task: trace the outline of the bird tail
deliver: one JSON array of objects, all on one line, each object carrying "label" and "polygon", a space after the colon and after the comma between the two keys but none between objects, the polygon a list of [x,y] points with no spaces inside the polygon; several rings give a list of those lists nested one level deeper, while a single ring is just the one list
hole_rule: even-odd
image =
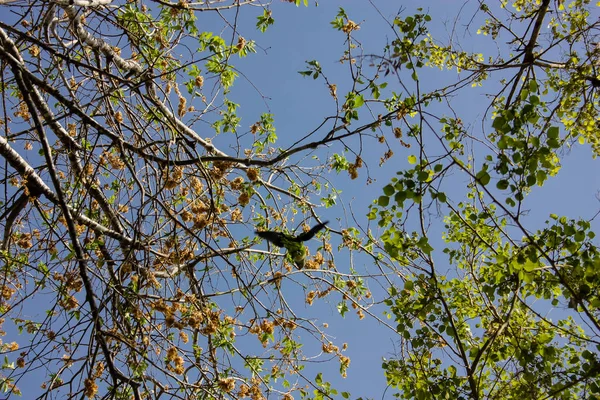
[{"label": "bird tail", "polygon": [[307,232],[305,232],[299,235],[295,238],[295,241],[301,242],[310,240],[329,223],[329,221],[325,221],[316,225]]}]

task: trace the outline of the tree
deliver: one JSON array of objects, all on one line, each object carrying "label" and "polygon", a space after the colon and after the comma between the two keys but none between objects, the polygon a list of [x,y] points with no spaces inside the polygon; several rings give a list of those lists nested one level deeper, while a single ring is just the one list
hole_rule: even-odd
[{"label": "tree", "polygon": [[[273,116],[267,111],[243,127],[230,91],[240,74],[233,63],[255,51],[255,42],[241,36],[236,16],[252,4],[260,8],[255,27],[264,32],[273,22],[270,9],[259,1],[193,3],[84,1],[3,3],[8,20],[0,22],[0,57],[2,61],[3,134],[0,139],[0,153],[4,159],[2,215],[2,314],[6,329],[24,332],[17,342],[4,343],[3,391],[18,395],[26,382],[40,382],[42,389],[28,394],[41,397],[182,398],[264,397],[274,393],[287,398],[294,392],[312,390],[327,396],[328,382],[303,377],[303,338],[312,337],[325,349],[322,357],[337,360],[343,373],[350,362],[320,327],[291,308],[281,287],[298,271],[286,264],[281,254],[258,249],[254,230],[296,228],[316,216],[318,199],[333,192],[321,177],[327,164],[317,159],[314,165],[286,165],[297,152],[305,156],[318,147],[341,140],[334,136],[341,123],[286,149],[273,146],[277,139]],[[319,268],[332,261],[332,250],[321,232],[306,267]],[[201,15],[209,25],[218,16],[225,17],[221,36],[198,28]],[[322,279],[324,296],[331,291],[332,279]],[[312,299],[318,291],[305,294]]]},{"label": "tree", "polygon": [[[126,2],[76,0],[2,4],[12,17],[0,22],[0,47],[3,121],[0,148],[3,163],[1,310],[5,332],[23,332],[16,342],[3,342],[2,390],[17,395],[27,382],[40,381],[41,389],[24,386],[40,398],[319,398],[350,397],[351,382],[332,386],[327,373],[332,366],[344,377],[350,364],[343,338],[333,339],[308,305],[331,301],[342,317],[352,309],[364,323],[385,325],[400,343],[398,353],[384,361],[383,372],[394,395],[405,398],[592,398],[598,395],[598,254],[591,217],[583,220],[551,212],[542,227],[527,217],[534,193],[559,174],[563,156],[571,147],[587,143],[598,153],[598,7],[586,1],[562,2],[466,3],[456,16],[449,42],[442,42],[443,16],[421,10],[401,10],[395,17],[374,7],[386,23],[374,51],[361,41],[376,24],[341,8],[331,18],[332,34],[344,41],[336,63],[306,57],[306,90],[316,99],[324,87],[329,104],[314,126],[298,128],[295,136],[278,137],[276,119],[259,87],[255,93],[267,106],[255,116],[242,110],[255,99],[236,95],[240,78],[250,79],[242,61],[261,48],[256,30],[267,33],[286,4],[272,5],[250,0],[243,2]],[[254,231],[308,232],[312,221],[335,220],[306,244],[307,257],[302,271],[291,265],[285,255],[263,246]],[[368,210],[354,208],[340,190],[366,195],[365,186],[379,184],[391,167],[396,174]],[[483,38],[462,45],[482,49],[480,53],[461,50],[461,34],[479,33]],[[547,317],[548,308],[560,309],[558,316]],[[406,157],[391,165],[394,152]]]},{"label": "tree", "polygon": [[[383,362],[387,381],[399,398],[461,398],[465,399],[502,398],[600,398],[599,351],[600,316],[598,290],[600,257],[592,223],[597,212],[590,209],[588,219],[550,213],[541,227],[527,215],[537,203],[529,198],[560,171],[563,157],[574,146],[590,143],[594,158],[598,153],[599,92],[598,6],[585,2],[552,2],[546,0],[466,4],[452,26],[466,26],[465,32],[456,32],[445,45],[429,33],[430,16],[423,12],[394,19],[395,38],[381,57],[394,73],[412,73],[413,85],[402,94],[405,110],[397,120],[414,152],[407,158],[411,167],[402,170],[383,189],[383,193],[372,207],[368,217],[382,228],[382,234],[369,240],[402,267],[403,284],[389,286],[389,315],[396,321],[401,343],[397,356]],[[454,104],[482,98],[480,86],[490,100],[480,125],[468,126]],[[422,89],[428,66],[457,71],[459,79],[442,88]],[[461,51],[457,39],[475,32],[486,37],[478,54]],[[587,171],[580,171],[583,186]]]}]

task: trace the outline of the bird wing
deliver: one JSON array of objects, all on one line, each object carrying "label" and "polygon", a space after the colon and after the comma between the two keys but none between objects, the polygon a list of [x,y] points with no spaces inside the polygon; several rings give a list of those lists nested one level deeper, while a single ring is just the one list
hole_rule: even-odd
[{"label": "bird wing", "polygon": [[284,242],[285,235],[284,234],[280,232],[270,231],[255,231],[255,234],[260,237],[270,242],[279,247],[285,247]]},{"label": "bird wing", "polygon": [[307,241],[313,238],[316,234],[317,233],[324,228],[329,221],[325,221],[323,222],[318,224],[312,228],[307,232],[305,232],[297,236],[295,240],[300,242]]}]

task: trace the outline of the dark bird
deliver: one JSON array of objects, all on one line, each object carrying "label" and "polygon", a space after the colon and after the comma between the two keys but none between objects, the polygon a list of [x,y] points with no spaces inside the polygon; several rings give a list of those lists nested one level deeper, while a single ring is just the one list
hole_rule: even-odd
[{"label": "dark bird", "polygon": [[306,232],[304,232],[296,236],[282,232],[270,231],[255,231],[256,235],[268,241],[281,248],[285,248],[289,257],[296,265],[300,269],[304,267],[304,263],[307,252],[306,246],[302,243],[311,239],[321,230],[324,228],[329,221],[325,221],[318,224]]}]

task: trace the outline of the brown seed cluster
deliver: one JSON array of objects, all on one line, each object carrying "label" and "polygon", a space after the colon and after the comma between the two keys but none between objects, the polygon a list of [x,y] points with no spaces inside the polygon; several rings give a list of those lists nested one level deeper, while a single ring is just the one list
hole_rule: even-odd
[{"label": "brown seed cluster", "polygon": [[305,300],[307,304],[312,305],[315,298],[316,298],[317,294],[317,292],[315,291],[310,291],[307,295]]},{"label": "brown seed cluster", "polygon": [[333,84],[329,84],[328,86],[330,91],[330,95],[335,99],[337,99],[337,85]]},{"label": "brown seed cluster", "polygon": [[322,346],[322,350],[323,352],[328,354],[335,353],[339,351],[339,348],[332,343],[330,342],[326,343],[323,343]]},{"label": "brown seed cluster", "polygon": [[16,117],[20,117],[26,122],[30,120],[31,116],[29,112],[29,110],[25,102],[21,101],[17,110],[14,114]]},{"label": "brown seed cluster", "polygon": [[268,340],[268,336],[272,336],[275,330],[275,326],[277,326],[276,322],[265,319],[259,324],[254,321],[249,329],[249,333],[257,335],[263,346],[266,347]]},{"label": "brown seed cluster", "polygon": [[232,377],[228,377],[226,378],[222,378],[218,380],[218,385],[221,390],[227,393],[228,393],[232,392],[235,388],[235,381]]},{"label": "brown seed cluster", "polygon": [[342,372],[342,377],[344,377],[344,379],[347,375],[346,371],[350,364],[350,358],[346,356],[340,354],[338,357],[340,361],[340,368]]},{"label": "brown seed cluster", "polygon": [[342,27],[342,30],[343,32],[348,34],[352,32],[360,29],[360,26],[353,21],[348,19],[346,24]]},{"label": "brown seed cluster", "polygon": [[98,390],[98,387],[94,380],[90,379],[92,378],[86,378],[84,382],[84,392],[85,396],[89,398],[93,398],[96,394]]},{"label": "brown seed cluster", "polygon": [[63,274],[56,272],[53,276],[54,280],[61,283],[66,290],[78,292],[82,289],[83,283],[80,276],[78,272],[74,271],[68,271]]},{"label": "brown seed cluster", "polygon": [[28,249],[32,247],[33,246],[32,239],[32,234],[30,233],[21,233],[19,234],[14,234],[13,237],[16,236],[16,244],[20,247],[24,249]]},{"label": "brown seed cluster", "polygon": [[248,168],[246,172],[248,179],[252,182],[254,182],[258,180],[259,176],[259,170],[255,168]]},{"label": "brown seed cluster", "polygon": [[172,345],[167,351],[166,360],[165,358],[166,364],[166,368],[170,371],[176,374],[181,375],[185,370],[184,365],[184,361],[183,357],[179,354],[178,349]]},{"label": "brown seed cluster", "polygon": [[389,149],[380,160],[380,166],[382,165],[393,156],[393,151],[390,149]]},{"label": "brown seed cluster", "polygon": [[244,37],[240,36],[238,39],[238,41],[236,47],[239,51],[243,50],[247,43]]},{"label": "brown seed cluster", "polygon": [[251,386],[244,384],[241,385],[237,395],[240,398],[250,398],[253,400],[263,400],[267,398],[262,394],[262,392],[260,389],[260,382],[259,378],[255,377],[251,381]]},{"label": "brown seed cluster", "polygon": [[121,111],[117,111],[114,116],[115,120],[118,124],[122,124],[124,120],[123,115]]},{"label": "brown seed cluster", "polygon": [[184,171],[183,167],[177,166],[175,166],[170,172],[165,170],[165,175],[167,175],[165,186],[168,189],[173,189],[178,186],[181,182],[183,177],[183,173]]},{"label": "brown seed cluster", "polygon": [[240,205],[241,206],[245,206],[249,204],[250,198],[251,197],[249,193],[247,192],[242,192],[238,198],[238,202]]},{"label": "brown seed cluster", "polygon": [[348,170],[348,172],[352,180],[356,179],[358,176],[358,169],[362,167],[363,165],[363,161],[361,157],[357,156],[355,161],[354,163],[349,165]]},{"label": "brown seed cluster", "polygon": [[232,163],[224,161],[214,161],[213,163],[213,167],[210,171],[211,176],[216,180],[220,180],[228,174],[230,169],[232,165]]},{"label": "brown seed cluster", "polygon": [[62,298],[58,303],[60,306],[66,310],[72,310],[78,308],[79,304],[77,299],[72,295],[70,295]]},{"label": "brown seed cluster", "polygon": [[117,170],[122,170],[125,168],[125,164],[122,160],[118,155],[114,154],[110,151],[105,151],[100,155],[99,160],[100,164],[103,165],[109,164],[112,169]]},{"label": "brown seed cluster", "polygon": [[77,135],[77,125],[73,123],[69,123],[67,126],[67,131],[69,135],[69,136],[74,137]]},{"label": "brown seed cluster", "polygon": [[231,211],[231,220],[234,222],[238,221],[242,221],[243,218],[241,210],[237,208],[236,208]]},{"label": "brown seed cluster", "polygon": [[319,269],[324,263],[324,259],[323,255],[319,252],[317,252],[314,257],[306,260],[305,261],[304,269],[314,270]]},{"label": "brown seed cluster", "polygon": [[243,178],[238,176],[230,182],[230,187],[234,190],[238,191],[242,189],[243,188],[244,180]]},{"label": "brown seed cluster", "polygon": [[185,97],[181,96],[179,96],[178,101],[178,115],[179,117],[183,117],[186,113],[187,109],[186,111],[187,100]]}]

